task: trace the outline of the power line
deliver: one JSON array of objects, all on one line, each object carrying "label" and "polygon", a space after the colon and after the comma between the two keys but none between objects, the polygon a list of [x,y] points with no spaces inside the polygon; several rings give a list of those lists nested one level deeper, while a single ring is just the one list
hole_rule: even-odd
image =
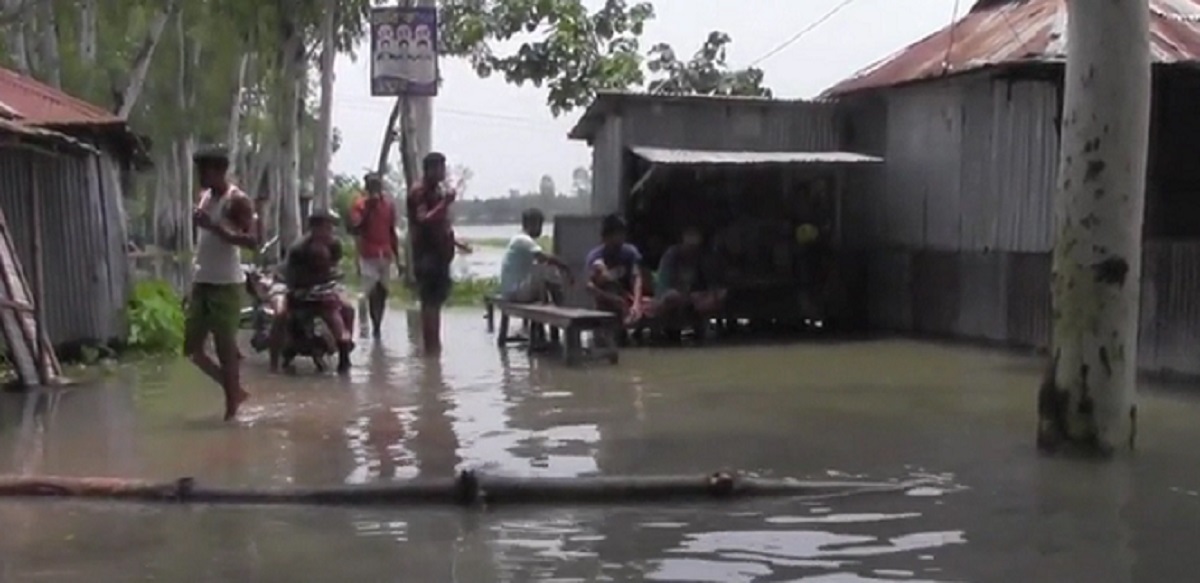
[{"label": "power line", "polygon": [[[464,117],[489,122],[499,122],[498,125],[563,134],[564,129],[534,118],[513,116],[480,111],[449,108],[437,106],[437,112],[453,116]],[[379,112],[390,111],[392,107],[358,96],[337,96],[336,101],[343,103],[349,103],[357,107]]]},{"label": "power line", "polygon": [[950,68],[950,61],[956,38],[958,14],[960,6],[960,0],[955,0],[953,6],[949,27],[949,37],[945,54],[943,59],[942,70],[944,75]]},{"label": "power line", "polygon": [[747,67],[754,67],[781,52],[799,40],[804,36],[824,23],[856,0],[843,0],[843,1],[817,20],[801,30],[774,48],[750,63]]}]

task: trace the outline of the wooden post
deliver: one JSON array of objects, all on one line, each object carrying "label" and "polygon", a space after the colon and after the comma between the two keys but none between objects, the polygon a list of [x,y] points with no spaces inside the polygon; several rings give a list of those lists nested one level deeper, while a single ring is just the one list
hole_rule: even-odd
[{"label": "wooden post", "polygon": [[33,290],[35,329],[35,354],[38,374],[41,384],[49,383],[47,362],[45,356],[44,335],[44,319],[45,315],[44,304],[43,224],[41,197],[36,167],[31,158],[30,167],[31,176],[32,220],[32,235],[33,277]]},{"label": "wooden post", "polygon": [[563,331],[564,341],[564,352],[565,360],[568,366],[574,366],[580,364],[582,357],[582,343],[581,332],[577,326],[569,326]]},{"label": "wooden post", "polygon": [[1055,203],[1055,246],[1053,252],[1053,331],[1052,362],[1038,397],[1038,447],[1047,452],[1065,446],[1090,454],[1109,455],[1119,448],[1132,448],[1136,434],[1136,382],[1140,315],[1141,249],[1150,121],[1151,70],[1149,9],[1145,0],[1070,0],[1058,191]]}]

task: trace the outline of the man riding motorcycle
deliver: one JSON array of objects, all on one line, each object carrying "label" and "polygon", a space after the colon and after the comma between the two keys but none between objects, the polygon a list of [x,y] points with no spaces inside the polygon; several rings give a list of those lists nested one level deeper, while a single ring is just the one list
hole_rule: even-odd
[{"label": "man riding motorcycle", "polygon": [[287,287],[287,299],[284,306],[285,313],[276,315],[272,337],[277,341],[271,364],[276,362],[274,355],[278,350],[284,352],[284,366],[289,365],[292,355],[281,347],[291,333],[290,318],[298,310],[311,310],[323,320],[337,342],[339,373],[348,373],[350,368],[350,354],[354,347],[351,335],[355,309],[343,299],[340,285],[335,285],[341,276],[338,266],[343,255],[341,244],[334,232],[337,216],[332,212],[318,210],[308,217],[309,232],[287,251],[284,268],[284,276]]}]

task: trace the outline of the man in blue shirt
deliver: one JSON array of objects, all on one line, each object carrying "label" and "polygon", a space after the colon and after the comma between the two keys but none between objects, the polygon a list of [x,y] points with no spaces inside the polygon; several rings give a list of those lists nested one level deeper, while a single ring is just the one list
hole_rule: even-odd
[{"label": "man in blue shirt", "polygon": [[522,232],[514,236],[509,242],[502,260],[500,278],[500,297],[507,301],[519,303],[537,303],[545,301],[551,294],[552,276],[543,269],[538,268],[547,265],[554,267],[570,282],[571,275],[568,266],[558,258],[545,252],[536,240],[542,235],[545,218],[539,209],[529,209],[522,214]]},{"label": "man in blue shirt", "polygon": [[601,234],[603,243],[587,254],[586,264],[589,271],[588,288],[598,308],[621,316],[626,325],[632,325],[642,318],[644,289],[641,265],[643,256],[636,247],[626,242],[628,230],[623,219],[617,215],[608,215],[603,221]]}]

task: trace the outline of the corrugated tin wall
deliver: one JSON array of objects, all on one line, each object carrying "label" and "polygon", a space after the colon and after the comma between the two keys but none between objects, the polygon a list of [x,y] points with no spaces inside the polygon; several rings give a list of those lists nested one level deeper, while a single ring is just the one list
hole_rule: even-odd
[{"label": "corrugated tin wall", "polygon": [[623,145],[706,150],[782,151],[832,151],[838,149],[840,142],[836,121],[836,107],[831,103],[728,101],[715,100],[710,102],[630,102],[623,110]]},{"label": "corrugated tin wall", "polygon": [[620,196],[623,173],[623,161],[624,147],[622,142],[624,125],[622,117],[618,115],[609,117],[599,130],[593,144],[593,169],[592,212],[600,216],[620,211]]},{"label": "corrugated tin wall", "polygon": [[[1056,121],[1058,104],[1055,84],[1041,81],[1013,81],[974,77],[896,90],[888,94],[886,116],[885,180],[871,184],[854,183],[862,191],[859,199],[849,202],[847,241],[854,246],[876,244],[944,250],[1043,252],[1051,246],[1052,213],[1051,198],[1055,185],[1058,142]],[[851,111],[856,132],[870,131],[870,124],[861,121],[866,116],[882,116],[865,108]]]},{"label": "corrugated tin wall", "polygon": [[[975,77],[966,83],[952,82],[908,89],[890,95],[887,106],[886,182],[858,181],[859,199],[848,201],[846,236],[856,244],[866,277],[865,304],[868,324],[879,329],[993,341],[1013,346],[1048,346],[1051,333],[1050,256],[1058,145],[1056,122],[1059,106],[1056,86],[1050,82],[994,80]],[[1200,374],[1200,242],[1151,240],[1145,244],[1139,359],[1143,371]],[[1180,137],[1170,116],[1156,115],[1156,151],[1178,148]],[[883,107],[860,104],[843,108],[857,129],[877,120]],[[1186,141],[1187,152],[1200,147],[1200,135]],[[1178,191],[1194,189],[1193,181],[1179,181]],[[1148,194],[1151,203],[1162,203],[1153,187]],[[1173,101],[1158,95],[1155,106]]]},{"label": "corrugated tin wall", "polygon": [[574,286],[567,291],[566,305],[580,307],[591,307],[592,303],[585,289],[586,279],[583,275],[587,273],[585,262],[587,254],[598,244],[603,216],[557,216],[554,222],[553,243],[555,255],[567,263],[573,273],[577,275]]},{"label": "corrugated tin wall", "polygon": [[622,104],[620,113],[608,116],[593,140],[593,178],[592,213],[601,215],[621,211],[621,193],[627,187],[625,161],[629,147],[636,146],[706,150],[781,151],[836,151],[840,144],[835,105],[831,103],[763,102],[744,100],[713,100],[709,102],[683,102],[630,100]]},{"label": "corrugated tin wall", "polygon": [[[43,221],[43,235],[46,324],[47,330],[56,345],[103,341],[123,337],[119,314],[124,306],[124,297],[114,297],[113,275],[109,266],[113,258],[103,199],[106,195],[119,196],[119,190],[109,195],[102,189],[97,157],[48,156],[26,150],[5,149],[0,157],[0,203],[12,231],[20,257],[31,283],[33,276],[32,236],[34,193],[33,180],[37,180],[38,203]],[[124,257],[122,253],[117,269],[119,274]]]}]

